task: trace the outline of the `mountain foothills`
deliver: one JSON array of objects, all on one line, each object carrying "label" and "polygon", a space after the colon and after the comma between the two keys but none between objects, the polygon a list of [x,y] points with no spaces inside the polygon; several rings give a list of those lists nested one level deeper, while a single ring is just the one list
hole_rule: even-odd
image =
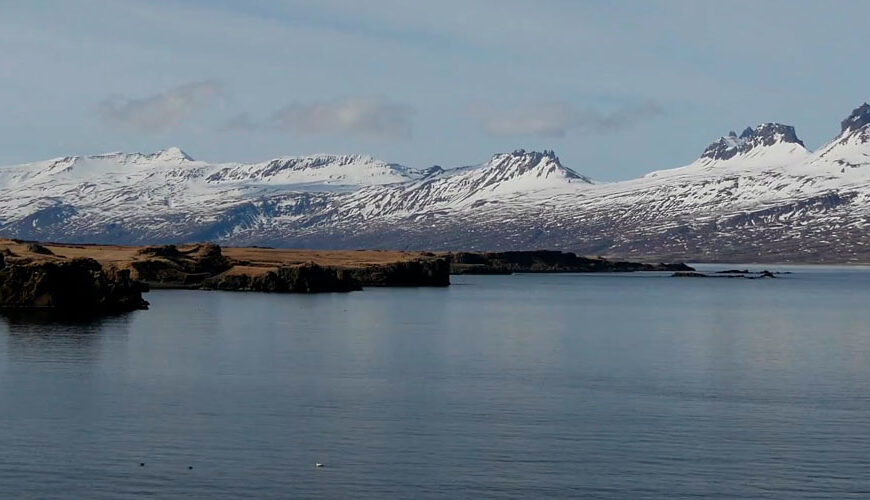
[{"label": "mountain foothills", "polygon": [[820,262],[870,262],[870,105],[864,103],[842,121],[839,135],[814,153],[807,150],[792,127],[771,122],[724,136],[706,148],[696,161],[683,167],[653,172],[640,179],[609,183],[597,183],[562,165],[553,151],[499,153],[485,163],[469,167],[416,169],[355,155],[324,155],[279,158],[256,164],[211,164],[193,159],[176,147],[153,154],[112,153],[95,156],[75,156],[0,168],[0,236],[31,240],[120,244],[153,244],[208,240],[229,245],[261,245],[307,248],[377,248],[447,250],[514,250],[546,248],[645,260]]}]

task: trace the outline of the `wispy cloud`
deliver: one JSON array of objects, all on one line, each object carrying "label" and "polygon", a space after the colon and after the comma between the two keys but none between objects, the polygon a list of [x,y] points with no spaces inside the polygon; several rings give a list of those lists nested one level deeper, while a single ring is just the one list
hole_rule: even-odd
[{"label": "wispy cloud", "polygon": [[212,104],[221,93],[220,85],[213,81],[205,81],[191,83],[172,88],[151,96],[135,99],[120,97],[114,97],[98,103],[100,115],[107,124],[118,125],[141,133],[156,134],[167,132],[188,118]]},{"label": "wispy cloud", "polygon": [[631,126],[639,121],[655,117],[663,113],[661,108],[652,101],[630,106],[607,113],[602,113],[592,109],[578,109],[569,103],[562,102],[550,103],[527,107],[502,110],[487,110],[481,113],[484,131],[492,135],[530,135],[550,137],[563,137],[570,131],[601,133],[615,132]]},{"label": "wispy cloud", "polygon": [[227,119],[221,128],[221,130],[227,131],[249,131],[261,129],[262,125],[254,120],[249,112],[241,112]]},{"label": "wispy cloud", "polygon": [[336,100],[303,104],[292,104],[276,111],[272,117],[272,122],[275,127],[300,134],[313,135],[348,135],[388,140],[407,140],[412,134],[414,110],[410,107],[405,105],[371,97],[349,97]]}]

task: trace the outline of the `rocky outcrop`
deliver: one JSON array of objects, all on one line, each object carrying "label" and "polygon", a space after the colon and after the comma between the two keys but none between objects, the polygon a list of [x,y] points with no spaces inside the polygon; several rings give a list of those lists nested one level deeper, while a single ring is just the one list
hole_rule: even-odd
[{"label": "rocky outcrop", "polygon": [[766,270],[758,272],[754,272],[747,270],[726,270],[713,273],[708,273],[679,271],[672,274],[672,277],[685,278],[732,278],[755,279],[760,279],[777,278],[776,273]]},{"label": "rocky outcrop", "polygon": [[[672,277],[683,278],[699,278],[712,277],[716,277],[716,276],[692,271],[686,272],[676,272],[672,274]],[[741,277],[734,275],[729,275],[727,276],[720,276],[723,277]]]},{"label": "rocky outcrop", "polygon": [[402,261],[388,264],[370,265],[349,270],[352,276],[364,286],[448,286],[450,282],[450,264],[447,258],[431,258],[418,260]]},{"label": "rocky outcrop", "polygon": [[247,271],[236,269],[206,279],[201,283],[201,288],[206,289],[232,291],[250,291],[284,293],[303,293],[348,292],[362,289],[360,282],[348,270],[325,267],[314,264],[305,264],[297,266],[285,266],[272,270],[264,271],[253,268]]},{"label": "rocky outcrop", "polygon": [[196,288],[209,278],[219,274],[231,268],[233,264],[231,260],[222,255],[221,249],[217,244],[205,243],[183,251],[172,245],[146,247],[137,251],[140,258],[130,263],[136,278],[146,282],[157,288]]},{"label": "rocky outcrop", "polygon": [[694,269],[682,263],[672,264],[650,264],[634,262],[612,261],[606,259],[582,257],[570,252],[539,250],[535,251],[522,251],[487,253],[459,252],[448,254],[452,274],[509,274],[515,272],[540,273],[569,272],[622,272],[645,271],[690,271]]},{"label": "rocky outcrop", "polygon": [[55,255],[52,251],[42,245],[35,243],[29,243],[27,246],[28,251],[35,254],[44,255]]},{"label": "rocky outcrop", "polygon": [[363,286],[449,286],[449,264],[447,260],[436,256],[378,264],[370,263],[348,266],[340,265],[322,265],[314,263],[274,265],[255,264],[243,259],[231,259],[223,255],[220,246],[208,243],[182,250],[172,245],[141,248],[130,265],[136,277],[157,288],[192,288],[289,293],[337,292],[358,290]]},{"label": "rocky outcrop", "polygon": [[0,308],[47,308],[85,314],[123,312],[138,309],[146,309],[148,304],[142,297],[142,292],[147,291],[147,286],[132,279],[129,270],[105,269],[96,261],[88,258],[36,261],[22,259],[17,262],[0,255]]},{"label": "rocky outcrop", "polygon": [[841,122],[841,132],[845,133],[858,130],[870,124],[870,104],[865,103],[853,110],[849,116]]},{"label": "rocky outcrop", "polygon": [[708,146],[700,157],[712,160],[727,160],[761,146],[771,146],[778,143],[792,143],[804,147],[804,143],[797,137],[794,127],[777,123],[764,123],[753,128],[748,126],[739,137],[733,131]]}]

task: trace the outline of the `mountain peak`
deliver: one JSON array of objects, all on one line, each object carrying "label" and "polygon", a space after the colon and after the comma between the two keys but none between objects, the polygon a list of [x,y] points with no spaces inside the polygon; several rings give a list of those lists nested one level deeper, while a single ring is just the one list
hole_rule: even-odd
[{"label": "mountain peak", "polygon": [[546,158],[559,164],[559,160],[553,150],[531,151],[527,151],[524,149],[517,149],[508,154],[497,154],[493,157],[505,156],[508,155],[517,158],[526,158],[530,161],[540,161]]},{"label": "mountain peak", "polygon": [[186,154],[183,150],[178,147],[173,146],[157,152],[151,156],[156,159],[166,161],[191,161],[194,159]]},{"label": "mountain peak", "polygon": [[490,170],[499,172],[499,176],[504,180],[530,174],[538,178],[551,178],[576,179],[586,182],[592,182],[585,177],[562,165],[557,155],[552,150],[534,151],[527,151],[523,149],[517,149],[510,153],[495,154],[487,165]]},{"label": "mountain peak", "polygon": [[772,146],[779,143],[792,143],[805,147],[803,142],[797,137],[794,127],[777,123],[764,123],[754,127],[748,127],[738,136],[732,132],[708,146],[702,154],[701,158],[716,160],[727,160],[739,154],[745,153],[758,147],[767,146]]},{"label": "mountain peak", "polygon": [[849,116],[841,122],[841,133],[845,133],[857,130],[869,124],[870,124],[870,104],[865,103],[853,110]]}]

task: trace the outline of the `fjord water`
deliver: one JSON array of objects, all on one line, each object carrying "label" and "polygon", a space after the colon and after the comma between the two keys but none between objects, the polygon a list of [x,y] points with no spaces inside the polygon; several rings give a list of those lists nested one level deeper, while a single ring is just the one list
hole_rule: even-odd
[{"label": "fjord water", "polygon": [[675,279],[660,274],[457,276],[450,288],[369,289],[363,292],[307,296],[159,290],[148,294],[152,309],[93,322],[57,321],[13,314],[0,318],[0,498],[793,498],[868,498],[870,484],[870,272],[863,269],[800,268],[775,280]]}]

